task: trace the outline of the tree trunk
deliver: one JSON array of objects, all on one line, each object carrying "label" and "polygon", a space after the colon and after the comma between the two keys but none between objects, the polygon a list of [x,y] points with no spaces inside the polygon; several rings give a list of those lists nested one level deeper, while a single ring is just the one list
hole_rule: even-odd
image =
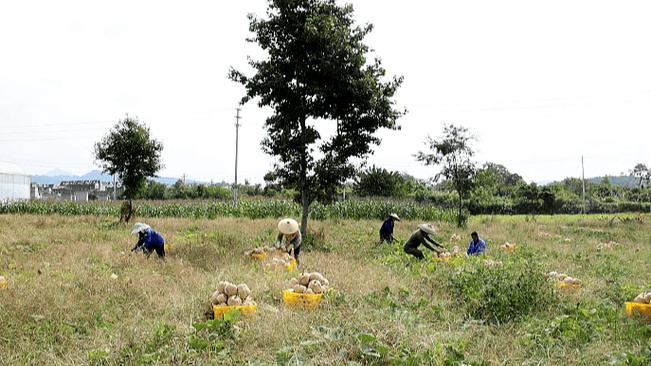
[{"label": "tree trunk", "polygon": [[129,197],[128,202],[129,202],[127,215],[126,220],[127,224],[129,222],[132,216],[133,212],[133,208],[132,201],[131,197]]},{"label": "tree trunk", "polygon": [[458,227],[462,227],[462,199],[460,193],[459,195],[458,213],[457,218],[457,225]]},{"label": "tree trunk", "polygon": [[300,230],[303,237],[305,237],[307,232],[308,223],[309,207],[309,201],[307,195],[307,194],[304,190],[302,193],[302,209],[301,226]]},{"label": "tree trunk", "polygon": [[308,223],[308,219],[309,209],[310,200],[308,196],[308,188],[306,183],[307,179],[307,161],[306,130],[306,119],[307,118],[303,117],[300,122],[301,132],[302,151],[301,152],[301,180],[300,184],[301,188],[302,208],[301,226],[300,231],[303,237],[306,237]]}]

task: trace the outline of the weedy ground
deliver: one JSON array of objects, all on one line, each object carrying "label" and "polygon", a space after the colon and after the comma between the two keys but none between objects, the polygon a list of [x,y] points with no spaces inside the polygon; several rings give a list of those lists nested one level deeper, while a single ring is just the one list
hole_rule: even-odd
[{"label": "weedy ground", "polygon": [[[166,262],[129,252],[137,237],[129,235],[130,227],[108,218],[16,215],[0,215],[0,273],[9,279],[9,288],[0,292],[0,364],[235,364],[350,365],[493,364],[497,365],[618,364],[643,365],[651,363],[651,327],[638,319],[628,319],[623,312],[623,303],[651,285],[651,216],[600,216],[474,217],[463,230],[446,223],[435,223],[441,230],[435,238],[450,248],[455,244],[465,249],[471,231],[476,230],[487,241],[490,258],[504,262],[503,268],[483,269],[481,260],[455,260],[449,263],[419,262],[402,254],[400,244],[376,246],[379,221],[310,221],[311,239],[306,240],[302,254],[303,270],[324,272],[334,288],[321,308],[313,312],[288,310],[282,303],[282,290],[293,273],[263,271],[259,263],[242,257],[243,250],[274,242],[276,221],[229,218],[210,220],[170,219],[142,219],[162,233],[172,246]],[[219,280],[248,283],[259,305],[257,315],[234,323],[210,322],[208,298]],[[535,282],[536,274],[555,270],[583,279],[583,289],[563,292],[551,284]],[[396,236],[402,243],[420,222],[403,221],[396,225]],[[518,250],[508,255],[497,248],[506,241],[517,244]],[[619,244],[599,250],[597,245],[612,241]],[[461,242],[450,242],[453,233],[462,236]]]}]

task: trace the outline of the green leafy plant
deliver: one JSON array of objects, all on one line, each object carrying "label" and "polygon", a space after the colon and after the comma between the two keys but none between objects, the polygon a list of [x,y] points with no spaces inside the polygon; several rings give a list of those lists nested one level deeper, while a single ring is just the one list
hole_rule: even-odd
[{"label": "green leafy plant", "polygon": [[507,262],[500,266],[490,266],[485,264],[481,258],[469,258],[466,262],[455,269],[446,273],[448,285],[453,296],[469,317],[497,324],[515,321],[531,313],[545,309],[549,305],[557,302],[558,298],[552,287],[544,277],[544,271],[538,266],[533,263],[523,259],[518,259]]},{"label": "green leafy plant", "polygon": [[189,348],[199,351],[220,352],[226,347],[226,341],[237,339],[240,334],[234,324],[240,319],[241,315],[240,310],[234,309],[225,313],[223,318],[210,320],[203,322],[193,323],[193,327],[196,332],[188,336],[187,341]]}]

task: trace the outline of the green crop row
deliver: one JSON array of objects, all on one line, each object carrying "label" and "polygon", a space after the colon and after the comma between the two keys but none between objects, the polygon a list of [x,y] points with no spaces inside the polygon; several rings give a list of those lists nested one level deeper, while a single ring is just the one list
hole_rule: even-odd
[{"label": "green crop row", "polygon": [[[263,218],[276,218],[284,216],[300,217],[301,206],[295,202],[284,200],[270,200],[244,200],[237,203],[226,201],[195,201],[179,202],[139,201],[134,204],[137,216],[146,217],[159,217],[202,218],[213,219],[219,217],[242,217],[254,219]],[[327,205],[316,203],[310,206],[310,218],[319,220],[332,218],[351,219],[383,219],[391,213],[395,213],[405,219],[441,221],[453,221],[455,216],[452,210],[438,208],[434,206],[405,201],[375,200],[350,200]],[[33,214],[48,215],[52,214],[69,216],[82,215],[105,216],[119,216],[120,203],[110,202],[90,202],[86,203],[50,201],[21,201],[10,203],[0,203],[0,214]]]}]

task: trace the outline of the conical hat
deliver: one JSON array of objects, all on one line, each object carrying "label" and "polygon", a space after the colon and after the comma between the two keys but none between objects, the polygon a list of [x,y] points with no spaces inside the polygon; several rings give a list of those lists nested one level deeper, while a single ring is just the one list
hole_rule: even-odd
[{"label": "conical hat", "polygon": [[392,213],[388,216],[391,217],[398,221],[401,221],[397,214],[393,213]]},{"label": "conical hat", "polygon": [[278,230],[283,234],[288,235],[296,233],[299,229],[299,226],[297,222],[293,219],[289,218],[286,218],[279,221],[278,226]]},{"label": "conical hat", "polygon": [[132,234],[134,234],[145,231],[145,230],[150,229],[150,226],[146,224],[142,223],[136,223],[131,233]]},{"label": "conical hat", "polygon": [[428,234],[435,234],[436,232],[436,228],[432,225],[428,223],[427,224],[423,224],[419,225],[419,229]]}]

